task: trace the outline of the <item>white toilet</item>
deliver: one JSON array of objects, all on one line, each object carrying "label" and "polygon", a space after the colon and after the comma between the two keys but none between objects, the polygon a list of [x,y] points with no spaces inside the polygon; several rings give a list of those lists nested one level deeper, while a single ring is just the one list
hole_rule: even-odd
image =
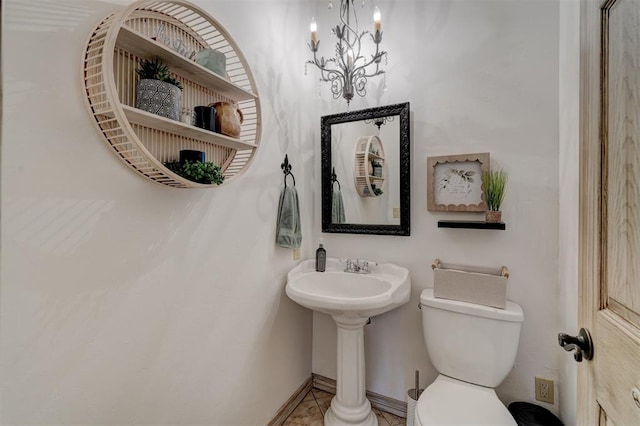
[{"label": "white toilet", "polygon": [[422,323],[427,350],[434,366],[440,374],[435,381],[424,390],[416,404],[414,423],[419,426],[466,425],[516,426],[517,424],[507,409],[498,398],[494,390],[506,377],[513,367],[518,347],[521,325],[524,318],[523,311],[518,304],[507,301],[506,310],[446,299],[434,298],[432,289],[424,289],[421,294]]}]

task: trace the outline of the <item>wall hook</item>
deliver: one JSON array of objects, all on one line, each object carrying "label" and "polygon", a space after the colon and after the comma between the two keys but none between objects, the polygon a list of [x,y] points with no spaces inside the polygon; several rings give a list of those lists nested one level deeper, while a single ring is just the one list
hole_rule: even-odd
[{"label": "wall hook", "polygon": [[281,169],[283,170],[284,176],[284,185],[286,188],[287,184],[287,179],[286,181],[287,176],[291,176],[291,177],[293,181],[293,185],[295,188],[295,176],[291,173],[292,167],[288,160],[288,156],[289,155],[285,154],[284,161],[281,165]]},{"label": "wall hook", "polygon": [[340,183],[337,178],[337,176],[335,172],[335,167],[333,167],[332,169],[331,178],[332,186],[333,188],[333,183],[337,183],[338,185],[338,189],[340,192],[341,188]]}]

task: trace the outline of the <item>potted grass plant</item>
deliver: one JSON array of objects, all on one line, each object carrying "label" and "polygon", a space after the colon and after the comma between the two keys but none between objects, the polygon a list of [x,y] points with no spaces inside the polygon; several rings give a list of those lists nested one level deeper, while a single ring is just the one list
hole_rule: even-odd
[{"label": "potted grass plant", "polygon": [[140,78],[136,88],[136,108],[144,110],[165,117],[175,120],[180,120],[181,115],[182,85],[169,72],[168,66],[159,58],[143,59],[140,64],[140,68],[136,70]]},{"label": "potted grass plant", "polygon": [[502,221],[500,208],[504,199],[507,181],[507,174],[502,170],[490,170],[482,173],[482,181],[484,189],[485,201],[488,209],[485,214],[486,222],[495,223],[501,222]]}]

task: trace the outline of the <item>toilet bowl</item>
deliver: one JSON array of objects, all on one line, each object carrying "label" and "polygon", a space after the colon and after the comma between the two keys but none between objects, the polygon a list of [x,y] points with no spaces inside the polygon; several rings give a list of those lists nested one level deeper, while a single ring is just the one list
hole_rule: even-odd
[{"label": "toilet bowl", "polygon": [[440,374],[434,382],[426,388],[415,405],[415,424],[421,426],[450,425],[466,425],[516,426],[517,424],[507,409],[498,398],[494,390],[506,377],[513,367],[517,352],[521,326],[524,316],[521,307],[508,300],[505,309],[501,309],[464,302],[433,297],[433,289],[424,289],[421,294],[421,301],[423,332],[428,353],[433,365]]}]

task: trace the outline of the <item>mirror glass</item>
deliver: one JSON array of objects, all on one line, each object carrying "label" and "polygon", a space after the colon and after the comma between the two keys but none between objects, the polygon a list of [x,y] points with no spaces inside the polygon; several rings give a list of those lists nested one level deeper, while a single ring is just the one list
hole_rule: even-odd
[{"label": "mirror glass", "polygon": [[322,232],[400,235],[410,235],[409,217],[410,195],[410,162],[409,103],[405,103],[331,115],[322,117],[321,125],[322,139],[321,143],[322,163]]}]

